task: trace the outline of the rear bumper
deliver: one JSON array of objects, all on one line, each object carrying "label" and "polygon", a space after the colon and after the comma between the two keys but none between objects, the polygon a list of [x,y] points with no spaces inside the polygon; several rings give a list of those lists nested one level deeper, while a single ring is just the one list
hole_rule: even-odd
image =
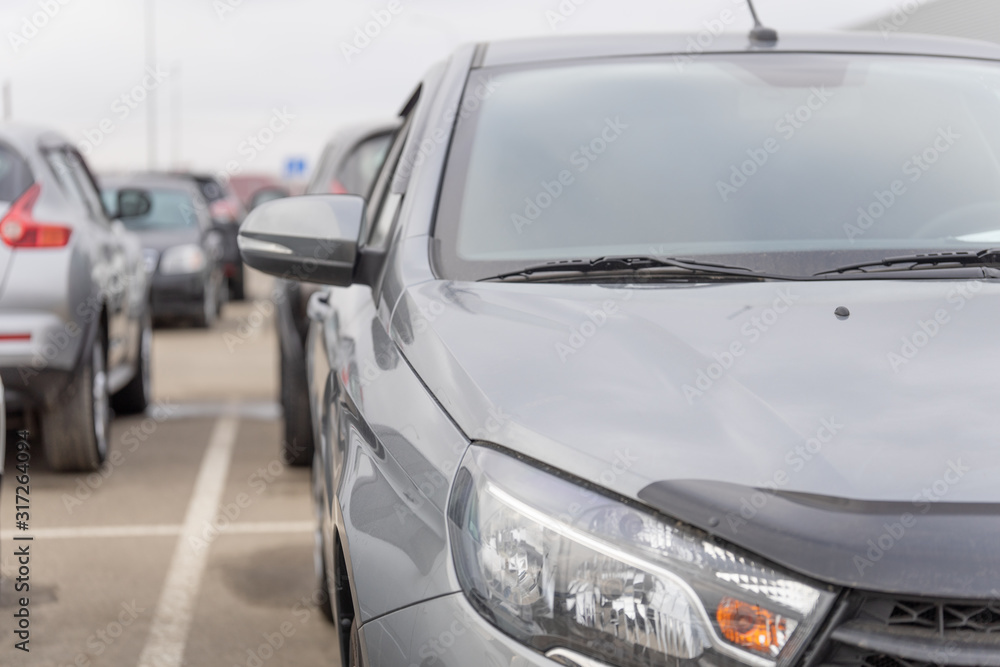
[{"label": "rear bumper", "polygon": [[13,411],[31,407],[45,407],[54,404],[63,388],[67,385],[79,364],[80,352],[90,340],[94,326],[64,321],[55,314],[44,312],[16,312],[6,311],[0,317],[0,372],[6,392],[7,409]]},{"label": "rear bumper", "polygon": [[154,317],[188,316],[200,314],[203,310],[203,306],[207,277],[202,274],[188,274],[186,275],[155,275],[151,289],[151,310]]}]

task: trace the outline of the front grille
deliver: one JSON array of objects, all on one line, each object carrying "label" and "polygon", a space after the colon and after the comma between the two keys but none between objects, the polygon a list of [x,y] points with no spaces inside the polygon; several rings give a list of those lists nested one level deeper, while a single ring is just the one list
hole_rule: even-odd
[{"label": "front grille", "polygon": [[855,592],[846,599],[846,612],[837,626],[832,629],[824,646],[814,647],[814,656],[823,656],[821,660],[809,662],[824,667],[952,667],[956,665],[1000,665],[1000,600],[968,601],[901,599]]},{"label": "front grille", "polygon": [[895,600],[884,598],[868,598],[862,606],[857,617],[883,622],[886,626],[903,627],[928,628],[942,635],[950,631],[968,631],[978,633],[987,633],[1000,632],[1000,602],[994,601],[982,603],[954,603],[948,602]]},{"label": "front grille", "polygon": [[883,654],[856,650],[842,645],[835,652],[824,664],[824,667],[946,667],[933,662],[917,661],[912,661]]}]

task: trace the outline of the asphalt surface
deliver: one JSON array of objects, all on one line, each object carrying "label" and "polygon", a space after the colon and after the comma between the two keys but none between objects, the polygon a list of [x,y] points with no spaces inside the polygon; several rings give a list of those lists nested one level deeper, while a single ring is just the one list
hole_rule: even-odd
[{"label": "asphalt surface", "polygon": [[[269,282],[255,274],[247,302],[226,305],[222,319],[213,329],[161,328],[154,332],[153,383],[154,403],[145,415],[118,419],[113,423],[110,462],[100,475],[69,475],[52,473],[35,450],[30,469],[30,520],[27,532],[15,527],[14,458],[9,449],[0,505],[0,667],[180,667],[339,665],[335,634],[316,606],[312,553],[312,523],[308,470],[285,467],[278,455],[281,426],[277,395],[277,345],[267,297]],[[29,653],[16,649],[21,597],[28,597]],[[29,592],[15,592],[20,565],[15,552],[26,544],[30,552]],[[14,536],[32,536],[32,541],[14,541]]]}]

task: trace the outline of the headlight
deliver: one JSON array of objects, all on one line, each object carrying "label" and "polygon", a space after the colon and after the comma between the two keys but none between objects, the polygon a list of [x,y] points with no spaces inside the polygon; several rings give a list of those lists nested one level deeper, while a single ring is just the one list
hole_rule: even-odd
[{"label": "headlight", "polygon": [[765,667],[786,662],[803,648],[804,641],[830,606],[834,595],[698,532],[590,490],[508,456],[482,447],[471,447],[457,476],[449,507],[449,528],[458,577],[465,594],[485,618],[513,637],[566,664],[576,664],[570,656],[575,654],[626,667],[661,665],[754,665]]},{"label": "headlight", "polygon": [[170,248],[163,252],[159,265],[161,274],[172,274],[195,273],[201,271],[206,263],[206,256],[198,245],[190,244]]}]

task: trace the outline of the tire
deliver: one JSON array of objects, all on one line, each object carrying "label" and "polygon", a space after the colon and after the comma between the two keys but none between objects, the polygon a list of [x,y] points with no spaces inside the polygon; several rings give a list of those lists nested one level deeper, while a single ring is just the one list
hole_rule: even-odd
[{"label": "tire", "polygon": [[229,279],[229,297],[231,301],[241,301],[245,299],[245,285],[244,268],[241,262],[236,267],[234,274]]},{"label": "tire", "polygon": [[218,290],[218,284],[210,277],[206,283],[203,292],[201,311],[194,317],[195,327],[209,329],[216,323],[218,316],[220,296]]},{"label": "tire", "polygon": [[301,358],[291,358],[282,351],[280,357],[281,400],[284,426],[281,453],[283,460],[291,466],[304,467],[311,465],[315,449],[314,445],[310,406],[308,400],[307,371]]},{"label": "tire", "polygon": [[112,407],[117,414],[136,414],[144,412],[151,400],[151,372],[152,319],[148,312],[143,319],[140,335],[138,350],[139,355],[136,374],[128,384],[112,397]]},{"label": "tire", "polygon": [[60,472],[84,472],[97,470],[107,457],[110,425],[110,404],[107,388],[106,357],[102,332],[98,331],[90,350],[84,351],[81,366],[53,409],[46,410],[41,416],[42,437],[47,459],[51,467]]}]

